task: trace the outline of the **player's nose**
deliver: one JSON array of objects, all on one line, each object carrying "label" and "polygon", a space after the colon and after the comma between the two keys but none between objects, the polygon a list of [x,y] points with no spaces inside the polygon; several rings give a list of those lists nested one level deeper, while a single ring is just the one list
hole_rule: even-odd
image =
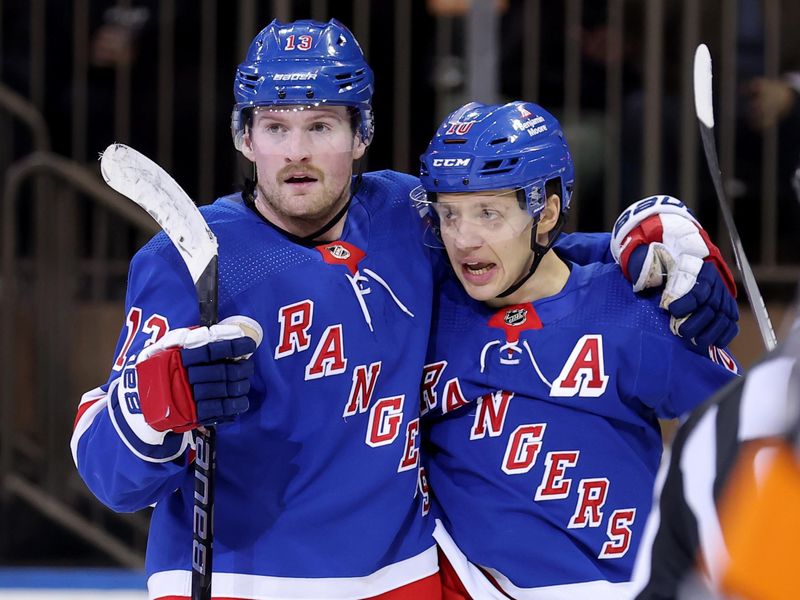
[{"label": "player's nose", "polygon": [[307,161],[311,155],[311,149],[310,144],[303,132],[295,130],[290,132],[284,142],[284,155],[286,163]]},{"label": "player's nose", "polygon": [[461,222],[454,232],[453,240],[456,247],[461,250],[479,247],[482,245],[484,240],[479,227],[465,220]]}]

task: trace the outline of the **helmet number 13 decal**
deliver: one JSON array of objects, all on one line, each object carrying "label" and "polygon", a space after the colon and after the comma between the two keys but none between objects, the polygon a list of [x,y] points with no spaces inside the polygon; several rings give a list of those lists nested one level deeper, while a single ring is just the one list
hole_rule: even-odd
[{"label": "helmet number 13 decal", "polygon": [[[310,50],[312,46],[313,37],[309,35],[301,35],[296,37],[295,35],[289,35],[286,39],[286,45],[284,49],[287,51],[296,49],[304,51]],[[296,40],[298,44],[294,44]]]}]

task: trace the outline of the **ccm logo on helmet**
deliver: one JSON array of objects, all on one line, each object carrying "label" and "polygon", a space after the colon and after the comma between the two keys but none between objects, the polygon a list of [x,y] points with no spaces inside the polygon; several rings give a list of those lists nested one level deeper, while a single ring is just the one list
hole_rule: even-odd
[{"label": "ccm logo on helmet", "polygon": [[470,158],[434,158],[431,164],[435,167],[464,167],[468,166],[471,160]]},{"label": "ccm logo on helmet", "polygon": [[307,72],[305,73],[293,73],[283,74],[279,73],[273,75],[273,81],[298,81],[313,80],[317,78],[317,72]]}]

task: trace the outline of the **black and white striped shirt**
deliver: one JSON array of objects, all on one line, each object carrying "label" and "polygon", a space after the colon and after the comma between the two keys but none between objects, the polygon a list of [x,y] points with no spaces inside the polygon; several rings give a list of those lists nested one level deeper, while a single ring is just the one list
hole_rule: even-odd
[{"label": "black and white striped shirt", "polygon": [[[766,356],[743,377],[731,382],[694,411],[688,420],[679,429],[671,448],[669,456],[665,456],[655,487],[656,499],[646,526],[633,576],[639,600],[675,598],[713,598],[728,557],[717,511],[718,502],[738,457],[741,445],[746,442],[786,435],[797,421],[800,404],[800,329],[794,328],[787,343]],[[760,465],[769,465],[768,456],[757,456],[755,467],[757,479]]]}]

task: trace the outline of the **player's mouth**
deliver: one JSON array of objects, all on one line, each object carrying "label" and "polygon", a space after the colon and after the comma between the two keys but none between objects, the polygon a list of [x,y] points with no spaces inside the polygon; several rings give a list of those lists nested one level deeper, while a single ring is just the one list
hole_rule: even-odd
[{"label": "player's mouth", "polygon": [[493,277],[496,270],[496,264],[491,262],[473,261],[466,261],[461,263],[461,269],[464,279],[468,282],[474,285],[483,285],[489,282]]},{"label": "player's mouth", "polygon": [[294,173],[285,178],[284,177],[284,182],[293,186],[304,186],[309,185],[318,181],[318,179],[309,174],[305,173]]}]

